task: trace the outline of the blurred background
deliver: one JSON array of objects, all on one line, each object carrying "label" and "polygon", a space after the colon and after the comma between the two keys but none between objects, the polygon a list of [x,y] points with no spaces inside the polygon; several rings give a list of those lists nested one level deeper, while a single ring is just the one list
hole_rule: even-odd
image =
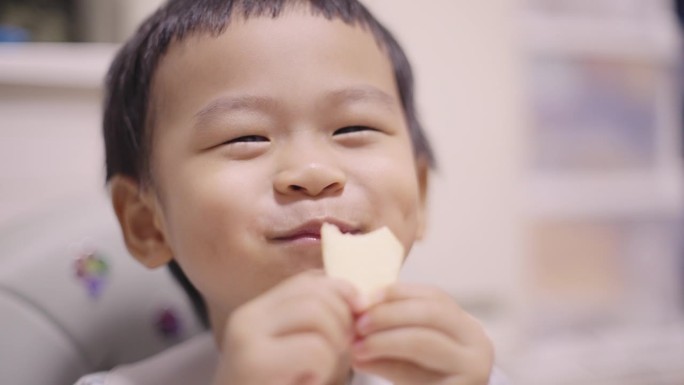
[{"label": "blurred background", "polygon": [[[419,108],[438,157],[439,167],[431,183],[431,219],[427,238],[413,250],[402,279],[435,283],[453,294],[460,303],[484,322],[497,346],[499,364],[516,384],[684,385],[684,193],[682,175],[682,98],[681,31],[672,0],[426,0],[365,0],[366,4],[395,32],[415,66]],[[58,216],[60,227],[86,210],[110,217],[104,181],[100,128],[101,81],[118,44],[132,34],[138,23],[162,2],[156,0],[4,0],[0,1],[0,153],[0,270],[18,247],[14,231]],[[36,231],[30,242],[40,242],[46,234]]]}]

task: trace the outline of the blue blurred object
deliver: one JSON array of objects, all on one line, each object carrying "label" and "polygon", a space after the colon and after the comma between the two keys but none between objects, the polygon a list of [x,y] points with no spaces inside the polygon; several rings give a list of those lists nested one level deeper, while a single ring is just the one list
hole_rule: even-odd
[{"label": "blue blurred object", "polygon": [[26,42],[30,40],[30,34],[28,30],[19,27],[7,25],[0,25],[0,43],[15,42]]}]

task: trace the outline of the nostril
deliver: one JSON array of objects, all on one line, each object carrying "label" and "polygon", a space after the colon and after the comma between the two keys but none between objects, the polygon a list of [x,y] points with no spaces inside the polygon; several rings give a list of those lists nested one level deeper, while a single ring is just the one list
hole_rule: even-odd
[{"label": "nostril", "polygon": [[336,194],[342,191],[346,181],[346,175],[339,169],[325,165],[313,164],[305,167],[289,168],[278,173],[273,182],[274,187],[277,192],[281,194],[285,194],[304,195],[313,197],[322,194]]},{"label": "nostril", "polygon": [[343,184],[341,183],[336,182],[328,185],[322,190],[325,191],[335,191],[339,190],[343,188]]}]

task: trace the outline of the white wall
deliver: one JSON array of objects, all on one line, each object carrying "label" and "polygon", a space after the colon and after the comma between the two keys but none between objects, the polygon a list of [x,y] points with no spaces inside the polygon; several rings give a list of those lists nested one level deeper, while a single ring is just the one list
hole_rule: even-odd
[{"label": "white wall", "polygon": [[33,45],[0,45],[0,232],[6,226],[25,221],[55,206],[69,204],[75,200],[104,198],[104,170],[100,129],[101,114],[100,87],[105,69],[112,57],[113,47],[94,45],[66,45],[37,44]]}]

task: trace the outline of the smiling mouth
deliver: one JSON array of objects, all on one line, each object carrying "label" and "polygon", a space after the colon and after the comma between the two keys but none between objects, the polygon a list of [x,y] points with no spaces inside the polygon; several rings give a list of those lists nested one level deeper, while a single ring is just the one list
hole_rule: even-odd
[{"label": "smiling mouth", "polygon": [[321,236],[321,226],[325,223],[330,223],[335,225],[344,233],[357,234],[361,232],[361,230],[354,226],[344,222],[334,219],[327,218],[325,219],[319,219],[308,221],[292,229],[281,232],[270,238],[275,242],[292,243],[313,243],[320,244]]},{"label": "smiling mouth", "polygon": [[320,241],[321,235],[320,237],[320,232],[316,232],[310,233],[299,233],[291,235],[292,236],[274,238],[275,241],[286,242],[307,241],[311,241],[316,242]]}]

